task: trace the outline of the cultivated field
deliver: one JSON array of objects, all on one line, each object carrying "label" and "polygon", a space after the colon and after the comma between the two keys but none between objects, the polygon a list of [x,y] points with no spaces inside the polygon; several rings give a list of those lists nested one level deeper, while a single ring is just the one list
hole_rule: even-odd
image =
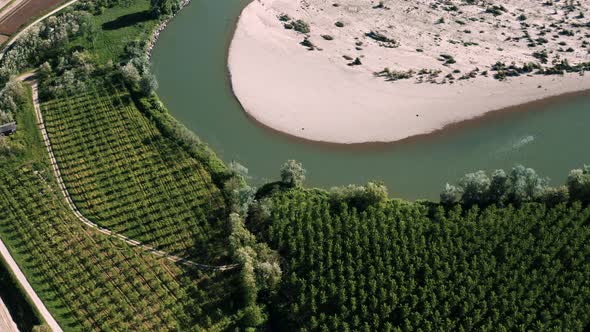
[{"label": "cultivated field", "polygon": [[85,216],[94,222],[113,231],[152,245],[176,255],[214,261],[224,255],[224,249],[218,245],[225,241],[223,221],[225,206],[221,192],[212,181],[207,169],[172,141],[161,134],[153,123],[146,118],[135,106],[126,89],[98,85],[75,97],[67,97],[46,101],[42,106],[42,111],[57,160],[67,187],[76,205]]},{"label": "cultivated field", "polygon": [[61,313],[63,318],[71,315],[67,322],[60,322],[67,331],[67,326],[79,326],[85,331],[110,329],[155,330],[173,330],[183,321],[189,321],[184,315],[182,306],[188,302],[187,294],[175,278],[179,271],[150,255],[143,254],[83,226],[63,204],[63,200],[53,186],[47,172],[38,172],[28,168],[20,168],[16,174],[0,171],[0,179],[4,185],[0,189],[0,205],[3,215],[0,219],[0,229],[4,238],[12,240],[29,276],[35,276],[35,289],[54,313]]},{"label": "cultivated field", "polygon": [[17,0],[15,1],[8,1],[3,3],[4,7],[0,7],[0,43],[4,42],[24,24],[33,18],[62,2],[64,0]]},{"label": "cultivated field", "polygon": [[429,214],[423,205],[392,201],[366,206],[361,196],[341,201],[317,191],[292,190],[275,196],[272,218],[261,223],[264,235],[273,249],[279,250],[284,259],[287,275],[283,279],[281,294],[271,307],[276,314],[278,326],[290,331],[425,331],[440,330],[449,331],[548,330],[587,330],[589,320],[590,270],[587,264],[590,254],[587,244],[590,233],[590,209],[561,205],[552,209],[542,204],[525,205],[519,208],[452,209]]}]

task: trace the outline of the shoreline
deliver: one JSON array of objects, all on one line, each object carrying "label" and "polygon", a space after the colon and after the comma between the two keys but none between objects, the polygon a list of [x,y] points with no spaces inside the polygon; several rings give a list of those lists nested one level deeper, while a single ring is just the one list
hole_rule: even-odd
[{"label": "shoreline", "polygon": [[157,42],[162,31],[165,30],[170,21],[178,15],[184,8],[190,4],[192,0],[183,0],[180,4],[180,9],[169,17],[162,21],[153,32],[149,40],[148,45],[146,49],[146,55],[148,62],[151,58],[152,52]]},{"label": "shoreline", "polygon": [[[562,76],[548,76],[520,77],[501,82],[488,78],[481,84],[477,81],[458,82],[453,85],[420,84],[418,88],[405,82],[376,82],[375,78],[359,77],[359,73],[339,68],[327,68],[326,61],[297,44],[293,42],[293,37],[283,32],[281,27],[268,26],[274,18],[263,5],[266,1],[272,5],[275,0],[254,0],[243,9],[235,27],[228,54],[228,68],[230,87],[236,99],[248,117],[264,128],[299,141],[331,145],[358,146],[389,146],[393,143],[406,143],[437,135],[470,124],[484,121],[501,113],[528,110],[536,106],[580,95],[588,95],[590,88],[590,79],[587,75],[569,74]],[[406,109],[391,116],[392,112],[382,117],[383,109],[381,105],[391,102],[390,95],[381,94],[385,99],[372,104],[382,113],[364,114],[349,109],[340,114],[328,111],[329,107],[313,105],[327,103],[321,95],[327,90],[339,89],[331,85],[314,84],[317,75],[308,81],[297,81],[297,71],[313,75],[314,70],[323,70],[322,74],[337,74],[339,79],[351,78],[364,83],[370,82],[367,86],[382,90],[387,89],[401,93],[397,97],[409,103]],[[283,64],[272,68],[276,73],[284,70],[296,77],[290,82],[263,71],[267,64],[281,58],[287,58]],[[284,98],[306,89],[304,97],[317,97],[311,102],[302,104],[292,97],[288,102],[281,102],[280,98]],[[433,90],[439,91],[425,103],[414,103],[421,93],[427,94]],[[434,113],[433,109],[442,101],[448,106],[445,112]],[[345,117],[351,114],[353,120],[334,125],[334,119]],[[477,102],[488,97],[492,105],[482,106]],[[513,95],[498,102],[504,91]],[[290,107],[289,112],[276,112],[276,108]],[[463,107],[454,107],[458,99],[464,103]],[[391,126],[395,127],[389,132],[381,128]],[[365,134],[358,131],[370,132],[377,130],[381,132]],[[347,102],[354,103],[360,100],[352,98]],[[303,85],[314,85],[311,90]],[[435,115],[419,124],[420,120]],[[341,91],[350,92],[349,86]],[[474,97],[467,101],[465,95]],[[375,116],[375,121],[365,120]],[[256,77],[260,73],[264,73],[262,78]],[[405,89],[411,92],[404,96]],[[314,126],[310,131],[306,125]],[[300,104],[294,107],[288,103]],[[267,42],[261,38],[273,40]],[[412,119],[415,112],[417,119]],[[323,117],[319,122],[316,117]]]},{"label": "shoreline", "polygon": [[[347,143],[338,143],[326,141],[313,140],[283,132],[273,128],[259,121],[249,113],[244,110],[244,115],[258,127],[283,139],[297,143],[311,144],[333,150],[337,150],[380,151],[392,150],[402,145],[419,143],[454,133],[463,129],[482,125],[492,120],[510,116],[516,113],[530,113],[546,111],[546,110],[537,111],[533,107],[544,107],[562,103],[567,100],[587,97],[590,98],[590,89],[585,90],[569,92],[536,100],[491,111],[476,117],[448,124],[441,128],[427,133],[415,135],[394,141],[386,142],[377,141],[373,142]],[[243,109],[238,98],[234,96],[237,101]]]}]

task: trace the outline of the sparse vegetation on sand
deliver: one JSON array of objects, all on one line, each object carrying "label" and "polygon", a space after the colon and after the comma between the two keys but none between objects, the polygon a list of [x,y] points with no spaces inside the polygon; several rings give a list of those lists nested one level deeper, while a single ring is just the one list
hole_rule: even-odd
[{"label": "sparse vegetation on sand", "polygon": [[[449,75],[458,69],[464,72],[476,70],[489,71],[496,62],[514,63],[516,67],[527,66],[533,61],[537,67],[534,74],[553,75],[575,71],[561,71],[546,63],[565,60],[575,68],[586,68],[588,63],[588,40],[590,33],[584,28],[589,24],[584,15],[590,8],[587,4],[578,2],[534,2],[521,0],[488,2],[459,0],[449,1],[428,1],[422,0],[411,6],[403,2],[381,1],[376,4],[360,4],[348,1],[339,2],[336,6],[320,1],[311,1],[301,7],[307,9],[282,15],[279,20],[287,22],[288,28],[308,34],[310,40],[316,41],[317,37],[330,36],[329,41],[337,39],[339,43],[329,46],[316,42],[318,48],[339,49],[343,51],[359,41],[365,41],[364,47],[355,46],[358,53],[381,63],[385,67],[395,64],[403,72],[422,68],[444,71],[440,80],[429,80],[428,83],[449,83]],[[322,23],[314,23],[312,11],[308,8],[323,12],[323,16],[339,18],[334,24],[341,29],[335,29]],[[462,79],[496,79],[501,80],[522,75],[518,70],[489,76],[463,76]],[[411,62],[399,63],[399,58],[411,50],[422,53]],[[305,13],[312,17],[311,24],[291,20],[290,15],[300,15]],[[372,48],[370,44],[399,50],[379,51]],[[363,29],[369,30],[362,35],[357,32]],[[416,78],[417,83],[427,82]],[[398,13],[394,20],[392,13]]]},{"label": "sparse vegetation on sand", "polygon": [[[473,1],[468,0],[368,1],[341,0],[335,3],[322,0],[304,0],[284,1],[260,0],[248,6],[241,17],[230,51],[229,61],[233,90],[246,111],[264,125],[288,134],[314,141],[343,143],[391,142],[436,131],[450,124],[477,117],[489,112],[589,88],[590,32],[587,27],[590,3],[582,1],[540,1],[518,0]],[[300,32],[283,28],[282,16],[304,20],[309,26],[309,31],[302,37]],[[292,91],[297,91],[298,98],[291,98]],[[272,69],[264,63],[273,63]]]}]

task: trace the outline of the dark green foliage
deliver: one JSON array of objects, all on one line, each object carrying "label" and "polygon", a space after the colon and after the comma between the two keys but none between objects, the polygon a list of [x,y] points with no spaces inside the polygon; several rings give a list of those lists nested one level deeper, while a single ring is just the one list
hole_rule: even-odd
[{"label": "dark green foliage", "polygon": [[261,233],[284,258],[284,274],[279,295],[269,306],[275,327],[285,330],[354,331],[403,331],[428,330],[459,331],[465,330],[488,331],[511,330],[583,330],[590,325],[590,270],[588,264],[590,253],[587,240],[590,236],[590,209],[560,205],[552,209],[536,203],[525,204],[520,208],[496,208],[463,210],[458,207],[447,212],[440,208],[430,213],[422,205],[399,202],[370,206],[363,213],[345,205],[335,208],[328,195],[315,191],[293,190],[273,195],[274,207],[272,216]]},{"label": "dark green foliage", "polygon": [[8,265],[4,259],[0,256],[0,297],[9,311],[14,321],[17,325],[20,331],[29,331],[36,325],[40,325],[43,320],[41,315],[36,311],[35,307],[25,291],[20,285],[16,277],[8,267]]},{"label": "dark green foliage", "polygon": [[180,9],[181,5],[181,0],[151,0],[151,12],[154,17],[167,17],[172,15]]},{"label": "dark green foliage", "polygon": [[585,166],[581,169],[572,170],[569,175],[567,179],[567,187],[572,199],[580,201],[586,203],[590,203],[590,166]]},{"label": "dark green foliage", "polygon": [[309,24],[304,21],[300,19],[291,22],[291,26],[292,25],[294,30],[301,33],[305,34],[310,32],[310,29]]}]

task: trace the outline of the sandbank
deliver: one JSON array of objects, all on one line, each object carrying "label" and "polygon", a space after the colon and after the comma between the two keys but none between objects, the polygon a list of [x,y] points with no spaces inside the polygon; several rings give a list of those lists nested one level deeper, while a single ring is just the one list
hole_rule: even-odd
[{"label": "sandbank", "polygon": [[[282,132],[309,140],[336,143],[391,142],[440,130],[448,125],[482,116],[488,112],[567,93],[590,89],[590,76],[572,72],[564,75],[545,75],[527,74],[502,80],[494,79],[490,66],[499,61],[518,64],[537,60],[530,55],[540,49],[549,50],[549,57],[565,58],[572,64],[589,61],[588,49],[578,46],[590,29],[583,27],[573,36],[559,36],[559,43],[576,46],[576,51],[560,52],[557,40],[532,48],[516,38],[526,29],[514,17],[519,11],[526,14],[531,36],[563,18],[556,8],[543,8],[540,2],[503,0],[507,13],[498,17],[483,12],[481,6],[461,6],[454,12],[430,6],[436,1],[397,2],[385,1],[382,6],[376,1],[268,0],[255,0],[242,11],[230,48],[228,63],[234,92],[246,112],[262,124]],[[430,83],[416,77],[393,81],[374,75],[387,67],[398,72],[417,71],[423,68],[441,73]],[[375,30],[400,44],[390,48],[366,35]],[[283,26],[300,18],[309,24],[310,32],[301,33]],[[440,54],[451,54],[457,63],[443,64]],[[312,51],[300,44],[306,38],[317,47]],[[458,77],[476,71],[477,77],[462,80]],[[554,24],[552,35],[564,29]],[[361,60],[361,65],[351,66],[351,59]],[[556,11],[555,17],[547,16],[547,11]],[[281,15],[287,15],[291,21],[280,20]],[[448,23],[434,24],[441,17]],[[336,27],[337,20],[344,23],[343,27]],[[322,37],[328,35],[334,39],[328,40]],[[449,73],[454,79],[445,78]]]}]

